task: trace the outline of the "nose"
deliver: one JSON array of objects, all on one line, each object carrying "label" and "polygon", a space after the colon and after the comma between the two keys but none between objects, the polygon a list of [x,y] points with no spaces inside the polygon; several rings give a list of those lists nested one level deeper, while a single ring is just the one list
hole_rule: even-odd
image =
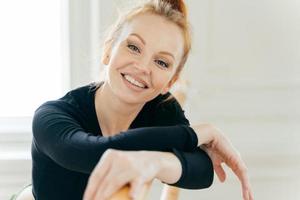
[{"label": "nose", "polygon": [[145,60],[147,59],[143,59],[143,60],[138,61],[140,62],[136,62],[134,63],[134,67],[135,67],[137,71],[135,72],[139,73],[142,73],[146,75],[149,75],[151,73],[151,69],[150,65],[148,61]]}]

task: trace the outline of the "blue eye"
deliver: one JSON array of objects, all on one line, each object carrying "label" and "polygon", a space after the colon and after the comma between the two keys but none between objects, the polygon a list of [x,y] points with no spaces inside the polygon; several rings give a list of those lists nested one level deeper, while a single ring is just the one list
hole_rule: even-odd
[{"label": "blue eye", "polygon": [[128,44],[127,47],[131,50],[137,52],[141,53],[140,52],[140,51],[138,47],[134,45],[130,44]]},{"label": "blue eye", "polygon": [[157,65],[158,64],[164,68],[168,68],[169,66],[169,64],[161,60],[156,60]]}]

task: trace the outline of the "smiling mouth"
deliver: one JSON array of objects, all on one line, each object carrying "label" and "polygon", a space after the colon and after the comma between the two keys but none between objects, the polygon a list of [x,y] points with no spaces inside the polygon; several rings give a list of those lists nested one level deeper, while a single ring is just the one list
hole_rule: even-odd
[{"label": "smiling mouth", "polygon": [[147,89],[148,87],[146,84],[142,83],[134,78],[128,74],[125,74],[121,73],[121,74],[126,81],[135,86],[143,89]]}]

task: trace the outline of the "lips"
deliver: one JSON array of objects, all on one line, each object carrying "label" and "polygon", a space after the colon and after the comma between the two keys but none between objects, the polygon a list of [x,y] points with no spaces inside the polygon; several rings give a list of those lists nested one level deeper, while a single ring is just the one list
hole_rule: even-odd
[{"label": "lips", "polygon": [[145,89],[149,88],[149,84],[145,81],[132,74],[126,73],[122,73],[120,74],[124,77],[126,75],[130,76],[130,77],[141,84],[145,86]]}]

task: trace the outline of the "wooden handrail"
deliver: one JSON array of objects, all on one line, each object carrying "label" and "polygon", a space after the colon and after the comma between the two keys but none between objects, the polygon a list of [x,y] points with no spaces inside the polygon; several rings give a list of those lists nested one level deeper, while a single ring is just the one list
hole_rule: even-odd
[{"label": "wooden handrail", "polygon": [[180,189],[176,187],[167,185],[168,184],[165,184],[161,195],[160,198],[160,200],[177,200],[179,199],[179,195]]},{"label": "wooden handrail", "polygon": [[[165,184],[163,190],[163,191],[160,197],[160,200],[178,200],[179,196],[180,189],[176,187],[170,186]],[[131,186],[127,185],[123,187],[110,198],[109,200],[131,200],[130,196],[129,195],[130,187]],[[149,192],[151,184],[150,186],[150,184],[146,187],[141,190],[140,195],[138,198],[138,200],[145,200]]]},{"label": "wooden handrail", "polygon": [[[127,185],[123,187],[110,198],[109,200],[131,200],[130,195],[129,197],[130,187],[131,186]],[[145,200],[147,195],[148,195],[151,185],[151,183],[148,184],[144,187],[142,189],[139,194],[138,199],[139,200]]]}]

